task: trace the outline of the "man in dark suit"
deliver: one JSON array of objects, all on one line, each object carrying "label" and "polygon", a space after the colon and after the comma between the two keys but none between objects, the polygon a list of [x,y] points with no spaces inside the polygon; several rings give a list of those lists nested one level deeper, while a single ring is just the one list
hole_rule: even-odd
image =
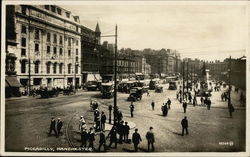
[{"label": "man in dark suit", "polygon": [[109,146],[110,148],[112,144],[115,143],[115,148],[117,148],[117,131],[115,126],[113,126],[107,137],[111,136],[110,137],[110,142]]},{"label": "man in dark suit", "polygon": [[89,148],[91,148],[93,151],[94,147],[95,135],[94,129],[92,128],[90,128],[90,130],[88,134]]},{"label": "man in dark suit", "polygon": [[155,140],[154,135],[153,131],[152,133],[153,127],[150,127],[148,132],[146,134],[146,138],[148,142],[148,153],[150,150],[150,144],[152,148],[152,152],[153,151],[155,150],[154,145]]},{"label": "man in dark suit", "polygon": [[184,113],[186,113],[187,103],[185,99],[183,102],[183,105]]},{"label": "man in dark suit", "polygon": [[106,116],[104,112],[102,112],[101,117],[101,130],[105,130]]},{"label": "man in dark suit", "polygon": [[182,136],[184,136],[184,130],[186,130],[186,134],[188,135],[188,121],[186,115],[183,120],[182,118],[181,124],[182,126]]},{"label": "man in dark suit", "polygon": [[58,118],[57,123],[57,131],[58,137],[61,133],[62,135],[61,129],[63,125],[63,123],[60,118]]},{"label": "man in dark suit", "polygon": [[80,147],[83,147],[83,145],[85,149],[87,145],[88,135],[87,130],[85,129],[83,129],[81,133],[81,143]]},{"label": "man in dark suit", "polygon": [[106,140],[105,135],[103,129],[100,133],[99,144],[98,152],[99,151],[101,150],[101,146],[105,147],[104,148],[104,151],[106,151]]},{"label": "man in dark suit", "polygon": [[141,141],[142,141],[139,132],[138,134],[138,129],[135,129],[135,131],[132,136],[132,141],[134,145],[135,152],[139,151],[138,150],[138,146]]},{"label": "man in dark suit", "polygon": [[125,121],[124,130],[124,141],[127,142],[128,142],[128,137],[130,128],[127,121],[126,123]]},{"label": "man in dark suit", "polygon": [[56,125],[56,121],[53,116],[51,119],[50,129],[49,132],[49,136],[51,136],[51,132],[54,131],[54,132],[57,137]]},{"label": "man in dark suit", "polygon": [[133,102],[131,102],[130,109],[131,117],[133,117],[134,106]]}]

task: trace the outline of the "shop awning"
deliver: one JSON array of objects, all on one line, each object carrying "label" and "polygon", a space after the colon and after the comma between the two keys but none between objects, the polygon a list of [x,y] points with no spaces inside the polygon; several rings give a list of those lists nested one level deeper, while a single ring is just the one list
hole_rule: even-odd
[{"label": "shop awning", "polygon": [[19,87],[23,86],[20,84],[15,76],[6,76],[5,80],[6,84],[5,86],[8,87]]}]

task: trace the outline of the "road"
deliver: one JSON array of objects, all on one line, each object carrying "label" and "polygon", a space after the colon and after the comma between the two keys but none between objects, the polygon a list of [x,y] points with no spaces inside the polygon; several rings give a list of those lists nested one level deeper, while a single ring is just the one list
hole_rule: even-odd
[{"label": "road", "polygon": [[[135,102],[135,110],[133,119],[130,116],[129,108],[130,102],[127,101],[128,94],[118,93],[118,106],[121,110],[125,119],[123,120],[135,123],[142,137],[142,141],[139,147],[142,152],[146,151],[147,143],[145,135],[151,125],[154,129],[156,142],[155,144],[156,152],[220,152],[245,151],[245,126],[246,112],[245,107],[237,106],[232,119],[229,116],[226,103],[220,101],[220,92],[213,92],[212,101],[212,109],[207,111],[206,107],[189,105],[186,114],[183,113],[182,105],[176,99],[176,90],[171,91],[167,90],[167,86],[164,86],[164,93],[156,93],[150,90],[150,96],[143,95],[142,100]],[[6,143],[6,151],[24,151],[25,147],[45,147],[49,148],[66,147],[70,146],[69,141],[76,146],[80,145],[80,136],[77,132],[77,125],[80,115],[84,115],[89,129],[93,124],[93,112],[90,111],[89,103],[91,99],[97,100],[100,104],[100,110],[105,112],[108,118],[108,105],[113,103],[113,99],[99,99],[99,92],[88,92],[82,91],[75,95],[46,99],[33,98],[10,100],[6,100],[6,134],[5,139]],[[64,122],[63,130],[64,134],[58,138],[52,136],[48,137],[50,119],[52,116],[61,118]],[[181,127],[180,122],[184,116],[187,116],[189,121],[189,135],[185,136],[181,136]],[[169,97],[172,101],[171,109],[167,117],[163,117],[161,113],[161,106]],[[134,149],[132,144],[119,144],[117,149],[110,149],[111,152],[130,152]],[[233,104],[238,104],[238,94],[232,94]],[[153,99],[156,104],[155,109],[153,112],[150,105]],[[97,148],[98,140],[98,136],[96,136],[95,144]],[[131,138],[134,128],[130,132],[129,138]]]}]

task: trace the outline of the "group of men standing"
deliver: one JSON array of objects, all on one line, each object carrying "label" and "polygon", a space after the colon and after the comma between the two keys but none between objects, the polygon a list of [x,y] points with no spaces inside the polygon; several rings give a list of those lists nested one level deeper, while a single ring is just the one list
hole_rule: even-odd
[{"label": "group of men standing", "polygon": [[63,125],[63,123],[60,118],[58,118],[57,122],[53,116],[51,119],[49,134],[50,137],[53,130],[53,132],[54,132],[56,137],[60,137],[58,136],[62,134],[61,130]]}]

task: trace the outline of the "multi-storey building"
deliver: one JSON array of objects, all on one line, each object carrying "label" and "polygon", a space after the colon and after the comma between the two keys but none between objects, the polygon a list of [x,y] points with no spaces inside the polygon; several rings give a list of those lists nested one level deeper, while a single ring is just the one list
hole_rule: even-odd
[{"label": "multi-storey building", "polygon": [[37,88],[41,86],[54,87],[65,87],[70,84],[75,86],[81,84],[80,62],[81,56],[81,33],[80,20],[78,16],[74,16],[71,12],[55,5],[13,5],[11,6],[7,6],[6,10],[12,9],[13,12],[17,46],[15,51],[12,52],[17,56],[16,65],[17,78],[24,87]]},{"label": "multi-storey building", "polygon": [[100,38],[101,33],[100,30],[99,26],[97,23],[95,31],[85,27],[86,26],[81,26],[81,71],[83,75],[82,78],[83,79],[82,82],[84,83],[91,80],[97,80],[97,81],[101,79],[100,74],[100,68],[101,64],[100,59],[100,49],[101,51]]}]

